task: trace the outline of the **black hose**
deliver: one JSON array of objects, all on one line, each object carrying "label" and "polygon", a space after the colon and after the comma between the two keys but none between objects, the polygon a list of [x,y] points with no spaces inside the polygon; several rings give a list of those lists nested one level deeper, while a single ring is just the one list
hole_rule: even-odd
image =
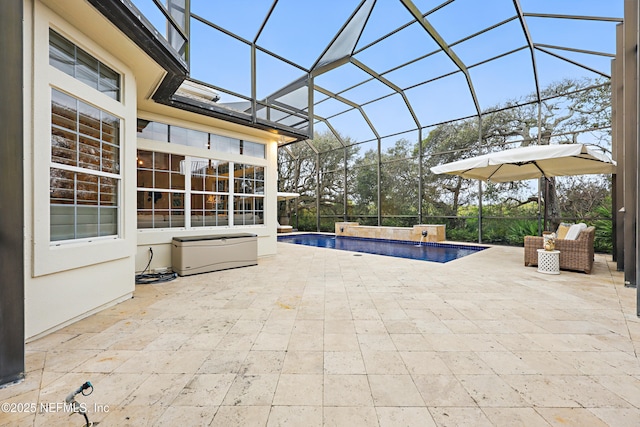
[{"label": "black hose", "polygon": [[168,282],[176,279],[178,275],[174,272],[150,273],[145,273],[148,269],[150,265],[153,258],[153,253],[152,248],[149,248],[150,256],[149,260],[145,268],[142,273],[135,276],[135,284],[148,284]]}]

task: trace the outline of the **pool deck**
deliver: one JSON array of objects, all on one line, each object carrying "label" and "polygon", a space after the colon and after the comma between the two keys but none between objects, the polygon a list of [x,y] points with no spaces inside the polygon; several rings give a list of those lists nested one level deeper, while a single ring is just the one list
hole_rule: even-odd
[{"label": "pool deck", "polygon": [[[597,255],[592,275],[562,271],[560,275],[546,275],[523,265],[523,248],[496,247],[444,264],[279,243],[277,256],[259,259],[260,265],[181,278],[165,284],[137,286],[134,298],[26,345],[27,378],[21,383],[0,389],[0,403],[49,405],[63,401],[67,394],[88,379],[96,386],[92,395],[77,400],[87,404],[90,420],[105,426],[366,426],[638,426],[640,418],[640,320],[636,315],[636,290],[623,287],[623,276],[607,256]],[[82,416],[54,409],[50,412],[0,413],[0,426],[63,426],[83,424]]]}]

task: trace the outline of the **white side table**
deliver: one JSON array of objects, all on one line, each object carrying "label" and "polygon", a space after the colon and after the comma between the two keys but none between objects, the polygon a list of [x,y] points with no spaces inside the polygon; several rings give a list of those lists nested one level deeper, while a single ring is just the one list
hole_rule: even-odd
[{"label": "white side table", "polygon": [[547,251],[543,249],[537,249],[538,257],[538,272],[546,274],[560,274],[560,264],[559,259],[560,251],[556,250],[551,251]]}]

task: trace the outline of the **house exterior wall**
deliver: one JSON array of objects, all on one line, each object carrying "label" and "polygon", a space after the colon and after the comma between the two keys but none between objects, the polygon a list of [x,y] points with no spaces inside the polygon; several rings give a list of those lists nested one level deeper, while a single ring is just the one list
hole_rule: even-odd
[{"label": "house exterior wall", "polygon": [[[40,2],[25,2],[25,59],[24,81],[25,91],[25,133],[24,150],[26,183],[25,216],[25,338],[29,340],[130,297],[134,289],[133,265],[136,243],[135,212],[127,208],[135,203],[135,145],[128,142],[135,140],[136,99],[135,94],[135,77],[124,62],[113,56]],[[79,99],[107,110],[121,119],[120,136],[121,148],[120,229],[118,238],[73,241],[56,243],[50,241],[49,221],[51,146],[51,88],[68,93]],[[122,77],[122,102],[104,99],[104,95],[63,73],[49,65],[49,28],[53,28],[71,41],[119,72]]]},{"label": "house exterior wall", "polygon": [[272,138],[251,134],[242,133],[235,130],[226,128],[217,123],[213,126],[197,122],[189,121],[189,115],[177,114],[170,116],[154,113],[139,111],[138,117],[148,120],[186,128],[265,144],[265,158],[248,157],[238,154],[212,151],[195,147],[173,144],[138,138],[136,147],[141,150],[176,154],[201,158],[211,157],[219,160],[238,163],[248,163],[265,168],[265,189],[264,224],[245,226],[228,226],[179,228],[138,229],[136,261],[136,272],[142,272],[149,262],[149,247],[153,252],[153,257],[148,270],[171,268],[171,242],[173,237],[209,235],[219,235],[239,232],[256,234],[258,238],[258,256],[262,257],[276,254],[277,206],[276,200],[277,186],[277,142]]},{"label": "house exterior wall", "polygon": [[[176,236],[248,232],[258,235],[258,257],[276,254],[277,141],[269,132],[253,129],[165,106],[156,106],[148,101],[152,92],[141,90],[141,81],[148,80],[152,72],[145,68],[145,75],[138,74],[140,58],[130,59],[131,45],[117,47],[113,43],[126,43],[126,38],[105,36],[77,19],[85,11],[97,28],[107,20],[85,2],[75,4],[72,13],[65,13],[66,3],[49,0],[25,0],[23,29],[24,39],[23,93],[24,107],[24,244],[25,340],[30,341],[131,297],[135,289],[134,276],[143,269],[149,258],[148,247],[154,248],[154,259],[151,268],[171,267],[171,239]],[[265,158],[253,162],[265,166],[264,224],[242,227],[222,227],[195,229],[167,229],[137,230],[136,198],[137,188],[136,149],[173,150],[178,148],[151,141],[138,139],[136,125],[139,116],[265,144]],[[118,117],[120,121],[120,174],[118,230],[117,237],[51,242],[50,226],[51,110],[52,89],[63,92]],[[113,100],[49,65],[49,32],[51,28],[121,75],[121,100]],[[230,161],[248,162],[243,156],[232,154],[220,154]],[[193,156],[203,154],[186,147],[180,147]],[[141,100],[145,102],[145,110],[140,110]],[[141,91],[147,98],[141,99]]]}]

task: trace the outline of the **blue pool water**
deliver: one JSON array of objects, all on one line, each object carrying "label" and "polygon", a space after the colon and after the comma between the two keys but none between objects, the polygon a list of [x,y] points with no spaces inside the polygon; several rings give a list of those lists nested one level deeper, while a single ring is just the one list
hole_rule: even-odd
[{"label": "blue pool water", "polygon": [[487,248],[478,246],[434,243],[420,243],[404,241],[335,236],[326,234],[300,234],[296,235],[278,236],[278,241],[317,247],[329,248],[357,252],[383,255],[404,258],[444,263],[478,252]]}]

